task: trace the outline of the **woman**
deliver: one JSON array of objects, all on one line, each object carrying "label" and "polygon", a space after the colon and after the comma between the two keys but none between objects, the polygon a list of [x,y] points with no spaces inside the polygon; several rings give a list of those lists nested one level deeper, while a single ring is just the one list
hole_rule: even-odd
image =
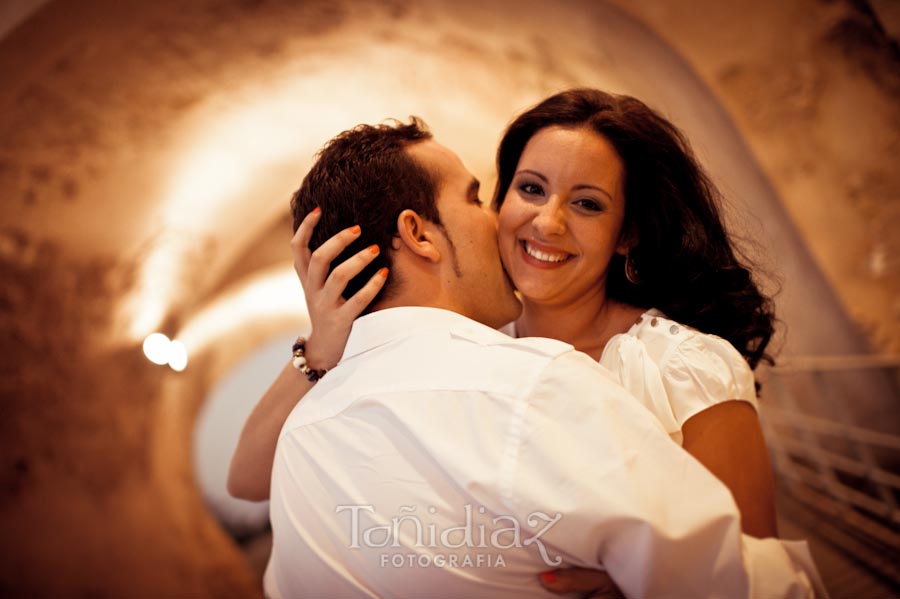
[{"label": "woman", "polygon": [[[736,258],[717,208],[717,191],[699,167],[679,130],[636,99],[577,88],[551,97],[519,116],[508,128],[498,150],[498,184],[493,198],[499,221],[498,237],[504,264],[523,301],[523,314],[508,331],[519,336],[547,336],[567,342],[614,370],[623,384],[656,415],[670,434],[730,488],[740,509],[743,532],[763,538],[776,535],[771,469],[756,414],[752,369],[761,361],[773,330],[771,302],[758,291],[747,268]],[[358,228],[344,231],[327,242],[312,256],[306,246],[319,215],[316,211],[303,220],[292,243],[296,269],[304,287],[315,332],[306,347],[310,367],[323,368],[337,363],[353,320],[377,294],[385,278],[379,274],[347,302],[340,297],[345,283],[376,255],[367,249],[327,273],[329,264],[359,233]],[[229,491],[248,500],[266,498],[277,434],[288,413],[312,384],[288,364],[248,419],[230,468]]]},{"label": "woman", "polygon": [[552,96],[518,117],[508,128],[497,151],[498,181],[493,204],[499,211],[499,241],[502,260],[523,301],[523,312],[511,332],[518,336],[545,336],[563,340],[594,357],[618,375],[622,383],[656,415],[670,434],[730,488],[741,510],[743,531],[760,538],[776,535],[771,469],[755,411],[755,391],[752,372],[762,358],[773,331],[772,303],[758,291],[747,268],[736,257],[719,215],[717,191],[695,160],[685,139],[673,125],[636,99],[581,88]]}]

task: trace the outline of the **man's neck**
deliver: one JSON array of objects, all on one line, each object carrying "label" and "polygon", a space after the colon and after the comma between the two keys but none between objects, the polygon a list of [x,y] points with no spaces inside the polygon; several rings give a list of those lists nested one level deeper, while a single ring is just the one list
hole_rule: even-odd
[{"label": "man's neck", "polygon": [[369,312],[375,312],[391,308],[406,307],[421,307],[447,309],[453,311],[452,307],[447,306],[445,302],[438,301],[440,298],[417,297],[407,294],[400,293],[391,297],[377,302]]},{"label": "man's neck", "polygon": [[458,307],[453,305],[440,296],[431,296],[421,293],[414,294],[410,293],[399,293],[386,299],[378,301],[368,312],[373,313],[391,308],[410,307],[437,308],[457,313],[461,313]]}]

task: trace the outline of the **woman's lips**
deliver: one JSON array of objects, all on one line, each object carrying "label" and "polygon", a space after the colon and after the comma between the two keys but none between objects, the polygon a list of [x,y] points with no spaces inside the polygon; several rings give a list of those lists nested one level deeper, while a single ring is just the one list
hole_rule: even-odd
[{"label": "woman's lips", "polygon": [[520,240],[519,244],[523,254],[523,258],[527,263],[544,268],[550,268],[558,266],[568,262],[573,256],[572,254],[544,247],[540,247],[525,240]]}]

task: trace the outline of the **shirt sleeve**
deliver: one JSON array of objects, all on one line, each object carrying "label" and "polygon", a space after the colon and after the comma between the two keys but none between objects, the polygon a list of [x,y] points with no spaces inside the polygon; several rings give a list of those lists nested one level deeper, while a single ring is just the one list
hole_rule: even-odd
[{"label": "shirt sleeve", "polygon": [[668,393],[663,381],[663,376],[658,365],[642,341],[631,335],[624,334],[615,336],[609,343],[599,362],[614,374],[621,385],[653,414],[673,440],[680,444],[682,440],[681,423],[669,400]]},{"label": "shirt sleeve", "polygon": [[[755,557],[762,549],[745,547],[736,506],[726,487],[670,439],[654,417],[615,383],[612,376],[589,357],[573,352],[559,357],[543,372],[513,427],[517,441],[509,450],[512,454],[508,506],[521,522],[532,523],[530,543],[551,568],[569,565],[604,567],[627,597],[750,597],[755,573],[746,564],[760,563],[774,596],[795,597],[792,588],[809,589],[806,580],[796,575],[784,554],[765,552],[769,561],[745,559],[746,550]],[[783,568],[772,568],[772,560]]]},{"label": "shirt sleeve", "polygon": [[758,410],[753,373],[743,356],[727,341],[717,336],[693,332],[677,345],[660,368],[662,382],[680,430],[689,418],[706,409],[725,401],[738,400],[747,402]]}]

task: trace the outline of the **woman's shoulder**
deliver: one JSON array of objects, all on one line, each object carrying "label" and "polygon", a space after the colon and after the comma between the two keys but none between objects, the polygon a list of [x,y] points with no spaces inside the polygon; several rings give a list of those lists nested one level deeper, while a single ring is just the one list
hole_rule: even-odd
[{"label": "woman's shoulder", "polygon": [[634,325],[627,331],[626,336],[640,342],[645,348],[652,360],[664,371],[672,367],[696,364],[698,368],[712,366],[711,361],[702,358],[708,355],[718,356],[733,367],[750,371],[749,365],[733,345],[721,337],[700,331],[671,319],[657,309],[650,309],[643,313]]},{"label": "woman's shoulder", "polygon": [[680,428],[689,417],[715,404],[736,399],[747,401],[756,407],[755,388],[752,370],[737,350],[725,339],[696,330],[671,319],[658,310],[652,309],[645,312],[626,333],[614,337],[607,346],[600,362],[619,374],[620,382],[659,415],[664,411],[666,416],[660,418],[674,438],[680,433]]}]

